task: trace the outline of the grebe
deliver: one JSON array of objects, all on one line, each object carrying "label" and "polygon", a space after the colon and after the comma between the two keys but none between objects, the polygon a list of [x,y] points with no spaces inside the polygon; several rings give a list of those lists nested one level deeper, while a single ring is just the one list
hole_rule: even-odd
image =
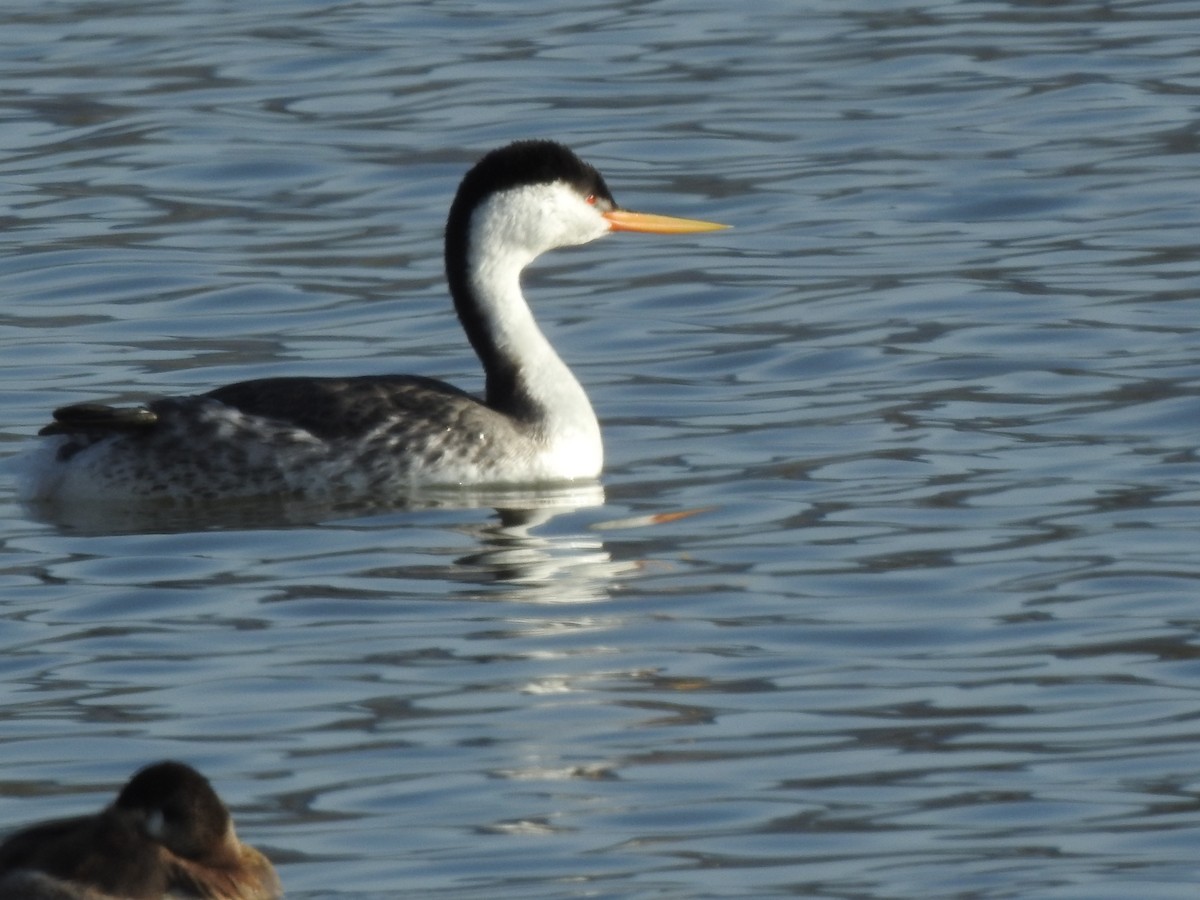
[{"label": "grebe", "polygon": [[259,851],[240,842],[226,808],[205,777],[186,764],[166,761],[143,768],[130,779],[112,804],[98,814],[46,822],[18,832],[0,844],[0,897],[40,900],[157,900],[168,897],[194,897],[212,900],[273,900],[283,893],[273,866]]},{"label": "grebe", "polygon": [[404,375],[334,378],[279,377],[240,382],[199,395],[157,399],[130,409],[84,403],[55,410],[53,423],[40,431],[54,440],[43,452],[28,499],[97,500],[155,497],[200,500],[277,495],[310,497],[385,496],[423,485],[527,485],[595,478],[601,472],[603,454],[599,425],[585,391],[539,329],[520,288],[520,274],[536,257],[553,248],[586,243],[611,232],[690,233],[724,228],[714,223],[620,210],[599,172],[560,144],[540,140],[518,142],[486,154],[465,176],[451,206],[445,232],[445,270],[456,312],[487,377],[483,400],[434,379]]}]

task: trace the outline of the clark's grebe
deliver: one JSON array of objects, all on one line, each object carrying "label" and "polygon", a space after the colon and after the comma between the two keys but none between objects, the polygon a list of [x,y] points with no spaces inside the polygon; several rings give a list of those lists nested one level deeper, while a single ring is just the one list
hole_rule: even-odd
[{"label": "clark's grebe", "polygon": [[190,500],[283,495],[322,497],[389,495],[422,485],[525,485],[595,478],[601,471],[603,453],[599,425],[585,391],[539,329],[520,288],[520,274],[536,257],[553,248],[586,243],[611,232],[690,233],[723,228],[713,223],[620,210],[599,173],[564,146],[548,141],[522,141],[488,153],[466,175],[451,206],[445,233],[445,268],[458,317],[486,372],[486,390],[482,400],[438,380],[408,375],[332,378],[280,377],[240,382],[199,395],[156,399],[132,409],[85,403],[59,408],[41,434],[51,437],[26,497],[61,501],[162,496]]}]

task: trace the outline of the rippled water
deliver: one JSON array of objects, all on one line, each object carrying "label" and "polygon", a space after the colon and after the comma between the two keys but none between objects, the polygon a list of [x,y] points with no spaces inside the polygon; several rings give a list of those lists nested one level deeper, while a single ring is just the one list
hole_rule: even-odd
[{"label": "rippled water", "polygon": [[582,897],[1079,898],[1192,897],[1200,871],[1200,616],[1197,612],[1200,368],[1196,226],[1200,14],[1192,3],[724,3],[690,0],[604,3],[60,3],[1,10],[0,454],[16,456],[58,404],[192,391],[255,375],[416,371],[475,388],[479,371],[447,307],[440,269],[440,224],[459,175],[485,149],[525,135],[561,138],[599,166],[624,205],[733,223],[733,231],[687,238],[618,237],[544,259],[527,281],[544,326],[590,390],[604,425],[609,462],[602,497],[514,498],[506,507],[303,513],[134,528],[36,514],[0,485],[0,822],[5,827],[98,807],[136,766],[160,757],[185,758],[206,772],[233,807],[242,835],[274,858],[291,897]]}]

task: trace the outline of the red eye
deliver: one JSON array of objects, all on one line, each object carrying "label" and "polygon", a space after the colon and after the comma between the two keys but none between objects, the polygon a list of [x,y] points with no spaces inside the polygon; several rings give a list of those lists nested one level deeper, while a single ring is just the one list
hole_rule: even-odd
[{"label": "red eye", "polygon": [[589,205],[595,205],[597,201],[597,197],[593,194],[590,194],[585,198],[585,202]]}]

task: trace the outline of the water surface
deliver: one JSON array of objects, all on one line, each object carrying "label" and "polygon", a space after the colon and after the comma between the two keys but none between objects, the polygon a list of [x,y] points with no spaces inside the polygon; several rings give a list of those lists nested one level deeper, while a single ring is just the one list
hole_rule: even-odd
[{"label": "water surface", "polygon": [[1197,879],[1200,689],[1196,561],[1200,390],[1196,240],[1196,12],[1189,3],[762,3],[747,11],[707,0],[601,3],[231,4],[64,2],[1,13],[0,454],[18,455],[57,404],[80,400],[133,400],[265,375],[414,371],[477,389],[479,370],[448,308],[440,267],[440,226],[458,178],[481,152],[520,136],[556,137],[598,165],[624,205],[734,224],[728,233],[680,238],[620,236],[543,259],[526,282],[545,329],[588,387],[604,426],[608,463],[601,497],[390,510],[329,510],[139,528],[38,517],[0,484],[0,821],[5,827],[100,806],[136,766],[161,757],[185,758],[207,773],[232,806],[242,835],[276,860],[290,897],[596,897],[1065,898],[1192,897]]}]

